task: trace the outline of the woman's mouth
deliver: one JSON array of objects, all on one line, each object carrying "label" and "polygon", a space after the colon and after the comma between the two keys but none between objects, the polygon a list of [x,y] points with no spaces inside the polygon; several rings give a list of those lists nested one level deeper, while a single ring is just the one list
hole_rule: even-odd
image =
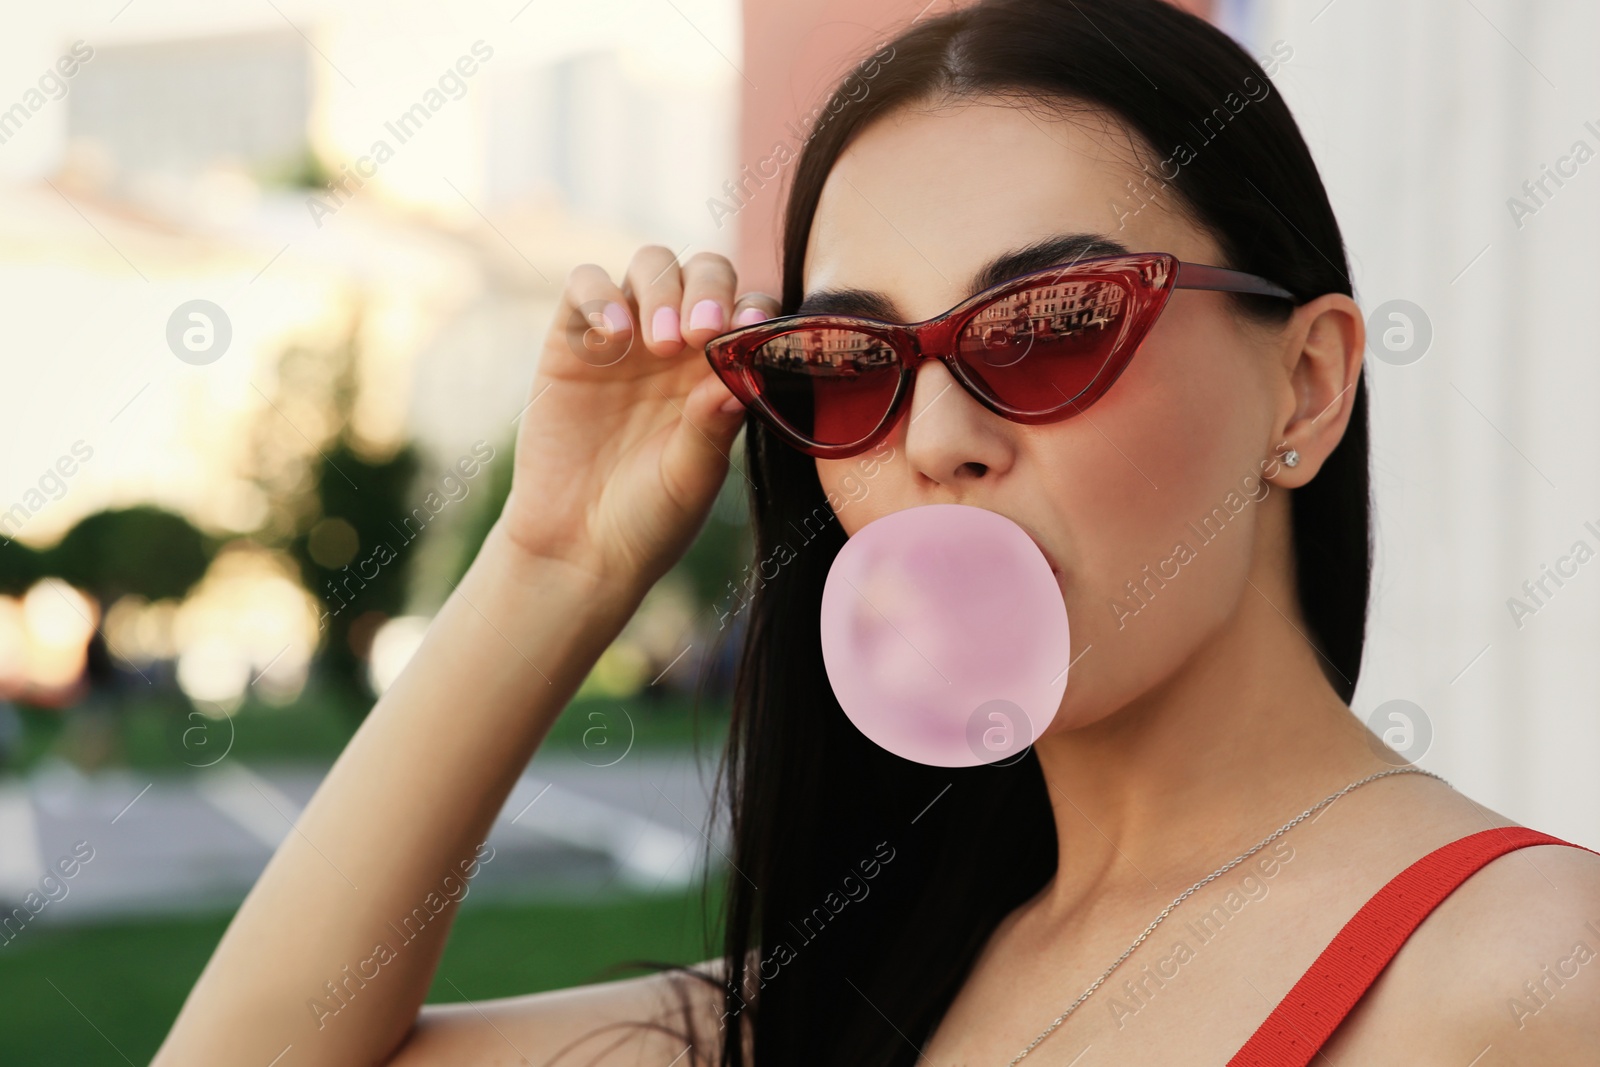
[{"label": "woman's mouth", "polygon": [[[1055,576],[1059,579],[1063,576],[1062,569],[1039,537],[1027,525],[1017,522],[1034,543]],[[1013,522],[1018,521],[1013,518]]]}]

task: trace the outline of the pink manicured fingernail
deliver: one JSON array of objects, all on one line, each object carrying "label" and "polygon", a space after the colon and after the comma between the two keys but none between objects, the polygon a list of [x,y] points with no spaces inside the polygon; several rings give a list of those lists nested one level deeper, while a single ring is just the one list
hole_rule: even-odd
[{"label": "pink manicured fingernail", "polygon": [[721,305],[713,299],[704,299],[693,306],[690,318],[690,329],[695,330],[707,329],[720,331],[723,327],[724,320]]},{"label": "pink manicured fingernail", "polygon": [[655,342],[668,341],[681,341],[678,312],[674,307],[662,306],[655,311],[652,320],[652,338]]},{"label": "pink manicured fingernail", "polygon": [[736,314],[733,325],[741,327],[763,321],[766,317],[758,307],[746,307]]},{"label": "pink manicured fingernail", "polygon": [[631,321],[626,308],[616,302],[610,302],[605,306],[603,314],[612,333],[620,333],[627,332],[631,327]]}]

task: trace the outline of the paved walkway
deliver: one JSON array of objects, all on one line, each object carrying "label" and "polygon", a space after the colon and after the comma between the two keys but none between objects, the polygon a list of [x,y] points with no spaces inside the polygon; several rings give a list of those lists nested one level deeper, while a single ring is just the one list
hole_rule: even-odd
[{"label": "paved walkway", "polygon": [[[123,770],[86,777],[66,764],[46,765],[26,779],[0,780],[0,901],[6,914],[32,890],[50,900],[33,922],[82,922],[129,914],[187,913],[236,907],[299,816],[327,768],[301,766],[249,766],[231,757],[211,769],[153,775]],[[473,896],[544,895],[583,899],[612,888],[671,890],[692,883],[707,852],[719,863],[726,842],[706,837],[712,768],[685,752],[634,753],[610,767],[593,767],[566,757],[537,758],[516,786],[489,835],[495,854],[473,883]],[[70,879],[43,885],[40,880],[81,841],[94,851]]]}]

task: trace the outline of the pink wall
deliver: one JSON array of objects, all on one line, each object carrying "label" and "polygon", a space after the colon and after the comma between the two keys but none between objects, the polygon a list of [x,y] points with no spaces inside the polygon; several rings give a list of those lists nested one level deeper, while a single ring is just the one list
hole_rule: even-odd
[{"label": "pink wall", "polygon": [[[740,272],[740,289],[760,289],[778,296],[780,284],[779,246],[783,198],[792,174],[786,166],[775,177],[758,186],[757,170],[771,171],[775,145],[781,141],[796,153],[806,132],[811,111],[823,103],[827,93],[853,64],[917,18],[950,9],[949,0],[773,0],[744,0],[744,79],[738,164],[750,168],[744,207],[724,222],[739,227],[735,266]],[[1209,16],[1213,0],[1175,0],[1180,6]]]}]

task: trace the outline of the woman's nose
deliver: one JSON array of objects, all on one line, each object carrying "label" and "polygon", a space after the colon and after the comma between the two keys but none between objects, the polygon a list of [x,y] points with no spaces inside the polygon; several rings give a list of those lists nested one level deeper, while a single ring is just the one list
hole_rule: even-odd
[{"label": "woman's nose", "polygon": [[1012,425],[987,409],[960,384],[940,360],[926,359],[917,369],[904,437],[904,449],[914,472],[931,481],[954,489],[971,479],[1009,469],[1013,455]]}]

